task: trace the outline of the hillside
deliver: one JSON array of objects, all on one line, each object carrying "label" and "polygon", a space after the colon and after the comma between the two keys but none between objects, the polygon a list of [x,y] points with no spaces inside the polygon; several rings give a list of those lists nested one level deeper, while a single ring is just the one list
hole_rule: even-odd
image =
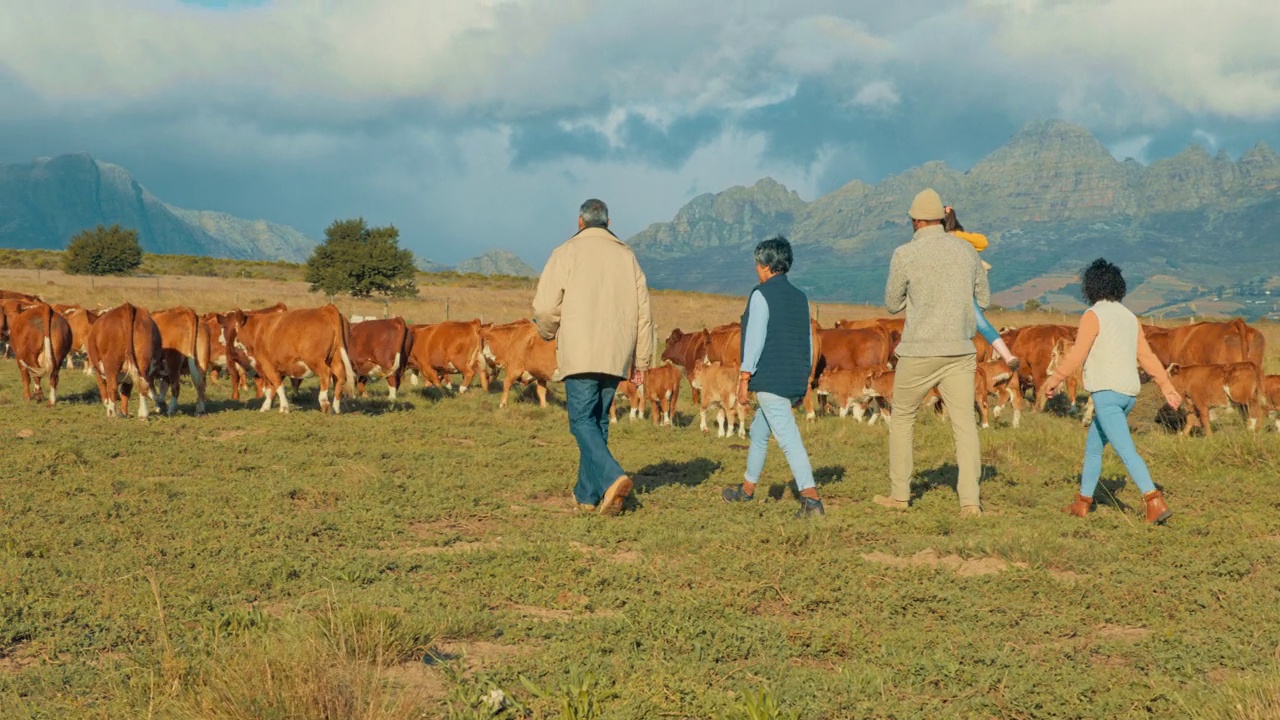
[{"label": "hillside", "polygon": [[85,153],[38,159],[29,163],[0,165],[0,246],[19,249],[62,249],[76,232],[99,225],[117,223],[136,230],[145,252],[247,259],[304,261],[316,243],[293,228],[259,220],[247,220],[217,212],[186,210],[168,205],[143,188],[124,168],[96,160]]},{"label": "hillside", "polygon": [[454,267],[455,271],[462,274],[500,275],[522,277],[533,277],[538,275],[537,271],[513,253],[507,251],[493,250],[479,256],[462,261]]},{"label": "hillside", "polygon": [[1097,139],[1083,129],[1057,120],[1032,123],[965,173],[934,161],[872,185],[856,180],[808,204],[772,179],[694,198],[668,223],[657,223],[629,239],[655,286],[740,293],[753,284],[750,251],[756,241],[781,232],[797,244],[796,282],[820,300],[878,302],[893,249],[911,237],[905,213],[915,192],[930,185],[957,208],[966,227],[989,234],[993,245],[983,256],[994,265],[991,283],[1004,300],[1051,299],[1018,291],[1041,284],[1064,286],[1053,277],[1073,274],[1084,264],[1102,254],[1124,267],[1136,289],[1147,276],[1179,280],[1187,289],[1165,282],[1151,289],[1150,309],[1176,315],[1196,312],[1191,303],[1236,297],[1220,310],[1255,317],[1280,310],[1265,292],[1250,296],[1250,289],[1280,273],[1274,259],[1280,251],[1280,156],[1262,143],[1233,161],[1222,152],[1213,157],[1196,145],[1176,156],[1144,166],[1132,160],[1116,161]]}]

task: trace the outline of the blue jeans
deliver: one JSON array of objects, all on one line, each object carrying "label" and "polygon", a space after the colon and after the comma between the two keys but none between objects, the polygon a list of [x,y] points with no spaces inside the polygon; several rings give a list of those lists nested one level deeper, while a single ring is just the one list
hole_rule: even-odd
[{"label": "blue jeans", "polygon": [[1112,390],[1091,393],[1096,413],[1088,432],[1081,476],[1080,494],[1091,498],[1096,490],[1101,473],[1103,449],[1109,443],[1120,457],[1134,482],[1144,495],[1156,489],[1147,466],[1137,451],[1130,434],[1127,419],[1136,402],[1136,398]]},{"label": "blue jeans", "polygon": [[977,325],[977,330],[988,343],[993,343],[1002,337],[997,329],[988,321],[982,309],[978,304],[975,297],[973,301],[975,314]]},{"label": "blue jeans", "polygon": [[759,408],[753,419],[750,431],[751,445],[748,453],[745,479],[751,483],[758,483],[764,467],[770,435],[775,437],[787,460],[800,492],[815,486],[812,468],[793,413],[791,402],[784,397],[757,391],[756,396]]},{"label": "blue jeans", "polygon": [[577,482],[574,487],[574,496],[579,503],[598,505],[609,486],[625,473],[608,449],[609,416],[608,411],[621,378],[602,374],[584,374],[565,377],[566,400],[570,429],[580,449],[580,462]]}]

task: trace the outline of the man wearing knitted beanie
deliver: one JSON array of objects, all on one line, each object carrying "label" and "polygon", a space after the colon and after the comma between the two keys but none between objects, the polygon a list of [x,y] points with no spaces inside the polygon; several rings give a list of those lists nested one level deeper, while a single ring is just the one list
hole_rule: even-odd
[{"label": "man wearing knitted beanie", "polygon": [[957,490],[961,517],[981,515],[979,479],[981,465],[977,424],[973,411],[976,350],[972,340],[977,328],[973,302],[984,308],[991,302],[987,275],[973,246],[943,229],[944,206],[936,190],[926,189],[915,197],[908,212],[914,232],[912,241],[897,248],[892,256],[884,300],[890,313],[906,312],[905,328],[897,351],[889,440],[890,496],[874,496],[874,503],[899,510],[910,507],[910,481],[913,468],[913,435],[916,413],[931,389],[937,387],[947,408],[955,442],[958,472]]}]

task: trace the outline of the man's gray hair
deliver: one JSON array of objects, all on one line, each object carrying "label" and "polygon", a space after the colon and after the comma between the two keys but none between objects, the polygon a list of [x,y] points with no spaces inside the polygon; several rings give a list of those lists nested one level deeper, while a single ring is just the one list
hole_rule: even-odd
[{"label": "man's gray hair", "polygon": [[580,208],[580,216],[585,227],[607,227],[609,219],[608,214],[608,209],[605,203],[598,199],[593,198],[585,201]]},{"label": "man's gray hair", "polygon": [[755,247],[754,258],[757,265],[765,267],[778,274],[787,273],[790,269],[793,262],[793,254],[791,245],[785,237],[779,235],[761,242]]}]

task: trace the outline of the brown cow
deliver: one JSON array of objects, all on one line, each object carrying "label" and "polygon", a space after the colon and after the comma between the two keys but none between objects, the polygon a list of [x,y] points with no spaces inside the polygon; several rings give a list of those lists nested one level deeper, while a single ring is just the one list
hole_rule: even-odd
[{"label": "brown cow", "polygon": [[[739,437],[746,437],[746,408],[737,403],[737,391],[740,372],[738,365],[696,364],[690,385],[701,391],[700,417],[700,430],[705,433],[709,432],[706,420],[707,411],[715,405],[719,408],[717,414],[718,437],[733,436],[735,417],[737,418]],[[726,415],[728,422],[726,431]]]},{"label": "brown cow", "polygon": [[73,367],[76,360],[80,361],[83,372],[87,375],[94,375],[93,371],[87,359],[87,341],[89,330],[100,313],[82,307],[78,305],[53,305],[54,310],[63,315],[70,327],[72,334],[72,344],[71,351],[68,356],[68,366]]},{"label": "brown cow", "polygon": [[677,366],[669,363],[656,368],[652,368],[646,372],[643,387],[644,398],[648,401],[651,418],[655,425],[673,426],[681,384],[681,372]]},{"label": "brown cow", "polygon": [[[342,392],[353,393],[355,376],[348,351],[349,326],[347,320],[335,306],[331,304],[317,308],[255,314],[233,311],[226,318],[229,340],[243,351],[262,380],[265,399],[261,411],[270,410],[273,394],[279,398],[280,412],[287,413],[290,409],[284,386],[284,378],[304,378],[314,374],[320,379],[319,401],[322,412],[340,414]],[[333,386],[333,398],[331,404],[328,393],[331,382]]]},{"label": "brown cow", "polygon": [[206,378],[210,367],[211,341],[209,326],[190,307],[176,307],[169,309],[152,312],[152,318],[159,330],[163,349],[161,373],[159,377],[158,392],[154,398],[159,408],[163,406],[168,395],[168,416],[176,414],[180,388],[180,380],[184,370],[188,371],[197,395],[196,415],[205,414],[206,392]]},{"label": "brown cow", "polygon": [[547,406],[547,383],[551,381],[557,369],[556,342],[543,340],[531,320],[521,320],[503,325],[498,325],[482,330],[483,354],[497,366],[505,370],[500,407],[506,407],[511,386],[516,382],[535,383],[541,408]]},{"label": "brown cow", "polygon": [[[1020,328],[1015,332],[1002,335],[1009,347],[1012,354],[1020,359],[1019,378],[1022,387],[1029,385],[1034,389],[1036,401],[1035,408],[1042,412],[1048,402],[1043,390],[1043,386],[1049,375],[1053,354],[1059,340],[1075,341],[1077,328],[1064,325],[1035,325]],[[1068,387],[1068,401],[1074,403],[1075,396]]]},{"label": "brown cow", "polygon": [[851,410],[854,418],[859,422],[864,422],[867,402],[872,399],[865,393],[870,374],[892,369],[886,366],[862,366],[849,369],[833,369],[825,372],[817,379],[817,389],[818,393],[833,401],[841,418],[847,417]]},{"label": "brown cow", "polygon": [[229,362],[225,365],[232,385],[231,399],[240,400],[240,387],[247,385],[244,378],[251,377],[255,380],[256,398],[263,398],[263,381],[254,367],[253,361],[242,347],[237,347],[235,338],[236,322],[256,316],[279,314],[289,310],[284,303],[278,302],[271,306],[254,310],[238,310],[219,314],[222,329],[217,337],[228,350],[234,362]]},{"label": "brown cow", "polygon": [[[138,418],[144,420],[148,417],[147,396],[151,394],[155,376],[159,369],[162,356],[162,343],[158,329],[147,309],[125,303],[101,314],[90,329],[87,349],[90,363],[96,374],[101,399],[109,417],[128,416],[128,405],[134,384],[138,386]],[[117,396],[120,401],[119,412],[116,406]]]},{"label": "brown cow", "polygon": [[386,319],[376,319],[350,324],[348,352],[356,375],[357,391],[360,396],[366,396],[366,383],[370,377],[385,376],[389,389],[389,399],[395,402],[402,378],[408,366],[413,347],[413,332],[401,317]]},{"label": "brown cow", "polygon": [[705,331],[705,361],[711,363],[719,363],[723,365],[741,365],[742,334],[740,323],[732,323],[713,328]]},{"label": "brown cow", "polygon": [[619,398],[627,400],[629,409],[629,417],[633,420],[643,418],[644,408],[644,402],[641,392],[641,388],[624,378],[619,384],[616,390],[613,401],[610,406],[610,424],[617,424],[617,410]]},{"label": "brown cow", "polygon": [[482,324],[479,319],[468,322],[449,321],[438,323],[412,326],[411,352],[408,356],[408,365],[429,386],[443,389],[447,383],[451,390],[450,373],[460,373],[463,377],[458,389],[459,393],[467,392],[475,377],[479,377],[483,388],[487,390],[489,381],[488,368],[483,352],[483,341],[481,335]]},{"label": "brown cow", "polygon": [[1142,326],[1148,343],[1163,366],[1178,364],[1184,366],[1251,362],[1261,367],[1265,353],[1265,340],[1261,333],[1238,318],[1228,322],[1203,322],[1171,328],[1163,328],[1155,326]]},{"label": "brown cow", "polygon": [[889,364],[891,353],[889,332],[879,326],[853,329],[822,329],[817,331],[821,350],[815,373],[819,378],[827,370],[851,370],[858,367],[879,367]]},{"label": "brown cow", "polygon": [[1269,375],[1264,378],[1264,393],[1266,401],[1270,408],[1269,416],[1275,416],[1275,430],[1280,433],[1280,398],[1280,375]]},{"label": "brown cow", "polygon": [[[996,418],[1000,417],[1006,403],[1011,404],[1013,408],[1012,428],[1020,428],[1020,419],[1025,400],[1021,392],[1017,377],[1002,359],[993,359],[983,363],[979,361],[979,367],[984,368],[985,386],[979,394],[988,397],[988,406]],[[998,398],[993,406],[989,398],[992,394]],[[984,416],[983,427],[989,427]]]},{"label": "brown cow", "polygon": [[[705,332],[684,333],[676,328],[667,339],[664,351],[661,357],[663,361],[671,362],[681,368],[687,381],[691,379],[694,367],[705,360],[707,336]],[[692,389],[692,397],[694,405],[701,405],[700,391]]]},{"label": "brown cow", "polygon": [[17,311],[8,322],[9,341],[20,373],[24,400],[31,400],[31,378],[35,377],[35,389],[37,400],[43,395],[41,388],[41,378],[48,377],[49,387],[48,403],[52,407],[55,403],[60,368],[71,348],[72,340],[70,327],[64,318],[49,305],[40,302],[23,305],[24,309]]},{"label": "brown cow", "polygon": [[1249,428],[1255,431],[1265,402],[1263,393],[1264,383],[1262,372],[1257,364],[1246,362],[1211,364],[1180,366],[1176,364],[1171,365],[1168,370],[1173,386],[1185,399],[1179,411],[1185,418],[1182,434],[1188,435],[1192,427],[1198,425],[1202,427],[1206,436],[1212,436],[1210,409],[1216,407],[1239,407],[1249,419]]}]

